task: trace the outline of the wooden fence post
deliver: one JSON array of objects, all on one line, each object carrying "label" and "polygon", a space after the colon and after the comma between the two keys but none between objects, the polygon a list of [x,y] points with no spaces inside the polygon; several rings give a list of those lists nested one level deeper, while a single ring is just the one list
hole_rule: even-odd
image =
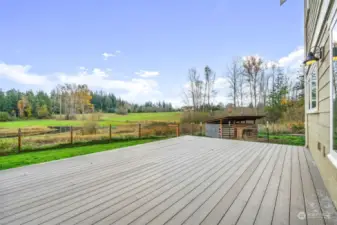
[{"label": "wooden fence post", "polygon": [[202,122],[200,122],[200,136],[202,136]]},{"label": "wooden fence post", "polygon": [[[267,141],[269,144],[269,122],[267,121],[266,129],[267,131]],[[258,135],[258,134],[257,133],[257,135]]]},{"label": "wooden fence post", "polygon": [[177,127],[177,131],[176,129],[177,135],[178,138],[180,135],[180,124],[178,122]]},{"label": "wooden fence post", "polygon": [[112,136],[112,126],[110,123],[109,128],[109,139],[111,142]]},{"label": "wooden fence post", "polygon": [[73,144],[73,128],[74,127],[70,126],[70,143]]},{"label": "wooden fence post", "polygon": [[193,137],[193,123],[191,123],[191,134]]},{"label": "wooden fence post", "polygon": [[220,119],[219,130],[219,138],[223,138],[222,125],[222,119]]},{"label": "wooden fence post", "polygon": [[21,138],[21,130],[19,127],[18,132],[18,153],[22,152],[21,151],[21,143],[22,145]]},{"label": "wooden fence post", "polygon": [[138,137],[141,138],[141,124],[139,122],[138,127]]}]

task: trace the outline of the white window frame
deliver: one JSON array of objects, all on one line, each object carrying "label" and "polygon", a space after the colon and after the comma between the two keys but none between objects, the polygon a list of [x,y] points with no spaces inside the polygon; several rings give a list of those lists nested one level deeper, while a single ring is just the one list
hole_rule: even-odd
[{"label": "white window frame", "polygon": [[330,146],[329,153],[327,156],[334,166],[337,168],[337,151],[333,149],[333,96],[332,98],[333,94],[333,64],[332,66],[333,60],[332,61],[333,55],[333,50],[332,52],[333,44],[333,29],[335,25],[337,28],[337,14],[334,19],[332,21],[331,26],[329,30],[330,44],[330,69]]},{"label": "white window frame", "polygon": [[[317,113],[318,109],[318,62],[315,62],[315,63],[311,65],[308,71],[306,78],[306,97],[307,101],[306,102],[307,114],[313,113]],[[316,100],[315,98],[316,104],[314,108],[312,105],[312,83],[312,77],[313,73],[316,73]]]}]

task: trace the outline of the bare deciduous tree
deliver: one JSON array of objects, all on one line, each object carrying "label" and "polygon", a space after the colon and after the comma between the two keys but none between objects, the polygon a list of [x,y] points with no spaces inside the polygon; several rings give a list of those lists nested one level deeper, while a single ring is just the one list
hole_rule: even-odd
[{"label": "bare deciduous tree", "polygon": [[203,96],[203,91],[202,93],[203,87],[203,83],[200,79],[200,77],[195,68],[193,68],[189,70],[188,78],[189,80],[189,85],[188,96],[191,98],[193,106],[196,111],[200,110],[202,104]]},{"label": "bare deciduous tree", "polygon": [[262,67],[260,76],[259,87],[259,101],[260,105],[266,106],[267,102],[267,98],[269,94],[269,85],[270,87],[269,81],[272,76],[269,72],[268,74],[269,69],[266,63]]},{"label": "bare deciduous tree", "polygon": [[214,88],[215,79],[216,75],[211,69],[210,67],[206,66],[204,70],[205,74],[205,81],[201,80],[200,77],[195,68],[189,69],[188,74],[188,81],[189,81],[188,85],[187,90],[183,91],[183,94],[182,99],[185,105],[189,105],[190,101],[195,111],[205,110],[210,107],[211,107],[213,98],[215,97],[217,93]]},{"label": "bare deciduous tree", "polygon": [[211,98],[216,96],[216,92],[214,89],[214,84],[216,76],[216,75],[209,66],[206,66],[204,69],[205,81],[204,88],[204,92],[203,109],[205,110],[207,106],[209,108],[211,105]]},{"label": "bare deciduous tree", "polygon": [[244,71],[244,73],[246,77],[250,88],[250,92],[251,102],[256,109],[257,106],[257,101],[258,93],[257,86],[261,72],[263,68],[262,67],[263,62],[262,62],[261,58],[260,58],[256,56],[250,56],[246,57],[243,63]]},{"label": "bare deciduous tree", "polygon": [[231,91],[228,97],[232,97],[234,107],[236,107],[240,104],[242,104],[243,98],[243,84],[244,86],[243,71],[242,63],[238,58],[234,58],[236,59],[233,59],[231,64],[228,66],[227,71],[225,77],[229,83],[229,86]]}]

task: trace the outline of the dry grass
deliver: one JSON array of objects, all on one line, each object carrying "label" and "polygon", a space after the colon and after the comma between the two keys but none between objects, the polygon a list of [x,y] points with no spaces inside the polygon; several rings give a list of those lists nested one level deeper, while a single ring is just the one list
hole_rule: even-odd
[{"label": "dry grass", "polygon": [[174,127],[169,126],[169,124],[161,123],[155,123],[147,125],[146,125],[142,127],[141,134],[141,135],[145,137],[152,136],[171,136],[176,134],[176,128]]},{"label": "dry grass", "polygon": [[[57,133],[47,134],[36,133],[38,135],[32,135],[32,132],[24,133],[21,138],[22,148],[24,152],[27,149],[31,150],[38,149],[65,144],[71,144],[71,131]],[[90,128],[90,132],[88,132],[88,127],[78,128],[73,128],[73,143],[81,143],[95,141],[107,140],[110,138],[109,133],[109,126],[100,127],[95,125]],[[175,129],[163,123],[152,124],[142,125],[141,134],[142,137],[165,136],[170,136],[175,135]],[[111,138],[137,138],[139,135],[138,124],[134,125],[125,125],[116,127],[112,127],[111,132]],[[0,138],[0,155],[4,155],[13,152],[17,151],[18,145],[18,137],[14,137],[10,138]]]},{"label": "dry grass", "polygon": [[[304,123],[302,122],[287,122],[289,123],[275,124],[269,124],[268,126],[270,135],[271,134],[291,134],[289,133],[303,134],[304,132]],[[259,132],[264,133],[268,132],[267,131],[267,125],[260,124],[259,127]]]},{"label": "dry grass", "polygon": [[[46,127],[26,127],[21,129],[21,133],[24,135],[33,135],[42,134],[53,131],[53,129]],[[6,137],[17,136],[18,134],[18,129],[6,128],[0,128],[0,137]]]}]

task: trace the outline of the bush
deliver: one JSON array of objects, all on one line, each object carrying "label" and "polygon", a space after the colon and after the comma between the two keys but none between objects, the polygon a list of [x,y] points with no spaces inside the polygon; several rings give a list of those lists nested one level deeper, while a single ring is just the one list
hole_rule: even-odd
[{"label": "bush", "polygon": [[127,115],[128,114],[128,110],[126,106],[119,106],[116,110],[116,114],[123,115]]},{"label": "bush", "polygon": [[97,130],[99,126],[97,122],[95,121],[88,121],[84,123],[83,129],[83,133],[84,135],[91,134],[96,134]]},{"label": "bush", "polygon": [[101,112],[98,112],[90,114],[87,116],[87,120],[94,121],[100,121],[103,115]]},{"label": "bush", "polygon": [[76,114],[66,114],[64,118],[66,119],[64,120],[76,120],[77,119]]},{"label": "bush", "polygon": [[5,155],[13,151],[16,151],[17,149],[17,138],[0,138],[0,155]]},{"label": "bush", "polygon": [[209,113],[205,112],[200,112],[186,111],[188,112],[182,112],[180,122],[183,123],[193,123],[191,122],[197,123],[206,121],[212,118],[213,118]]},{"label": "bush", "polygon": [[41,119],[49,118],[50,116],[48,109],[46,105],[44,105],[42,106],[37,108],[37,110],[38,118]]},{"label": "bush", "polygon": [[8,112],[0,112],[0,121],[4,122],[5,121],[11,121],[12,119]]},{"label": "bush", "polygon": [[293,133],[304,133],[305,131],[304,126],[304,122],[299,122],[291,124],[290,125]]}]

